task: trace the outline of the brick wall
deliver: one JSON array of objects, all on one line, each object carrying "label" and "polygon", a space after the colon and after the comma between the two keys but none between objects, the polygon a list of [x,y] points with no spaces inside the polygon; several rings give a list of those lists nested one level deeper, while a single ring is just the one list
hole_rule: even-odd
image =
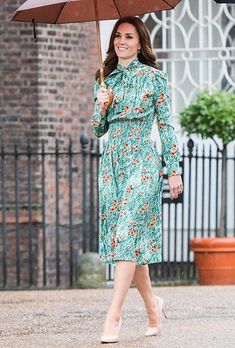
[{"label": "brick wall", "polygon": [[18,5],[24,1],[6,0],[1,4],[0,13],[0,70],[1,74],[0,85],[0,92],[1,138],[7,144],[17,141],[24,143],[28,136],[33,142],[37,142],[40,138],[46,139],[48,143],[54,144],[54,136],[64,141],[70,136],[78,143],[81,130],[86,129],[89,133],[88,121],[93,109],[92,98],[92,90],[94,75],[98,64],[95,29],[95,23],[83,23],[64,25],[37,25],[38,43],[34,43],[32,27],[30,23],[9,22]]},{"label": "brick wall", "polygon": [[38,59],[38,47],[32,44],[32,40],[30,36],[31,31],[28,25],[23,23],[20,25],[9,21],[18,3],[20,2],[7,0],[1,4],[0,11],[0,73],[1,77],[0,82],[0,114],[1,118],[0,127],[0,136],[5,145],[9,147],[12,143],[16,142],[23,143],[28,136],[36,136],[38,117],[37,111],[38,97],[37,91]]}]

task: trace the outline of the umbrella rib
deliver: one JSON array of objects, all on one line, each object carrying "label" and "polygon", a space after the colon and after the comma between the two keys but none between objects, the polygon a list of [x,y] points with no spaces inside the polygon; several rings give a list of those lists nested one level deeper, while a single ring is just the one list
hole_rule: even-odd
[{"label": "umbrella rib", "polygon": [[120,12],[118,8],[115,0],[113,0],[113,2],[120,17],[121,17],[121,16]]},{"label": "umbrella rib", "polygon": [[57,22],[63,10],[67,3],[66,1],[61,8],[57,17],[55,21],[55,24],[57,24]]},{"label": "umbrella rib", "polygon": [[173,9],[175,8],[166,1],[164,0],[162,1],[165,2],[169,7],[170,5],[171,9]]}]

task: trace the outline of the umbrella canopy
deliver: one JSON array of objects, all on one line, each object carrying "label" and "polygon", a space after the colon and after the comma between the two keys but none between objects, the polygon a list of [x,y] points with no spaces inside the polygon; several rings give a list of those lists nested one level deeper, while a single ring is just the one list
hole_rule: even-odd
[{"label": "umbrella canopy", "polygon": [[27,0],[23,5],[18,8],[12,20],[17,21],[32,21],[32,19],[39,23],[50,23],[55,24],[95,21],[97,17],[94,3],[97,2],[98,14],[98,20],[111,20],[126,16],[134,16],[152,12],[156,12],[164,10],[171,10],[182,0],[95,0]]},{"label": "umbrella canopy", "polygon": [[107,20],[118,19],[125,16],[134,16],[152,12],[158,12],[164,10],[171,10],[182,0],[26,0],[16,11],[11,21],[32,22],[34,26],[34,36],[36,41],[35,23],[61,24],[70,23],[96,21],[97,35],[97,42],[99,58],[100,70],[101,85],[105,86],[104,81],[104,70],[101,49],[100,37],[99,20]]}]

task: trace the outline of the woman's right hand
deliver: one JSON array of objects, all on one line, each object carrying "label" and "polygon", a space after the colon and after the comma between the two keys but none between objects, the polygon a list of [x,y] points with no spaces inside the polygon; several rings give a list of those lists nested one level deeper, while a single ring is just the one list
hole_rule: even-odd
[{"label": "woman's right hand", "polygon": [[106,110],[108,107],[110,103],[110,101],[113,96],[113,92],[111,88],[108,89],[104,87],[102,87],[98,90],[97,95],[98,103],[100,110]]}]

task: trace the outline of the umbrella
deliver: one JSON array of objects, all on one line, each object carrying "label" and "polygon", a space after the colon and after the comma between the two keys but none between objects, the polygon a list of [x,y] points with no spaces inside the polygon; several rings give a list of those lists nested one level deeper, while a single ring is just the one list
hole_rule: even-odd
[{"label": "umbrella", "polygon": [[132,16],[141,15],[147,13],[173,9],[182,0],[102,0],[26,0],[16,11],[11,21],[32,22],[33,24],[34,36],[36,42],[36,36],[35,23],[61,24],[68,23],[83,22],[96,21],[98,54],[99,60],[101,85],[105,87],[104,78],[104,68],[101,50],[100,35],[99,20],[105,20],[118,19],[125,16]]}]

